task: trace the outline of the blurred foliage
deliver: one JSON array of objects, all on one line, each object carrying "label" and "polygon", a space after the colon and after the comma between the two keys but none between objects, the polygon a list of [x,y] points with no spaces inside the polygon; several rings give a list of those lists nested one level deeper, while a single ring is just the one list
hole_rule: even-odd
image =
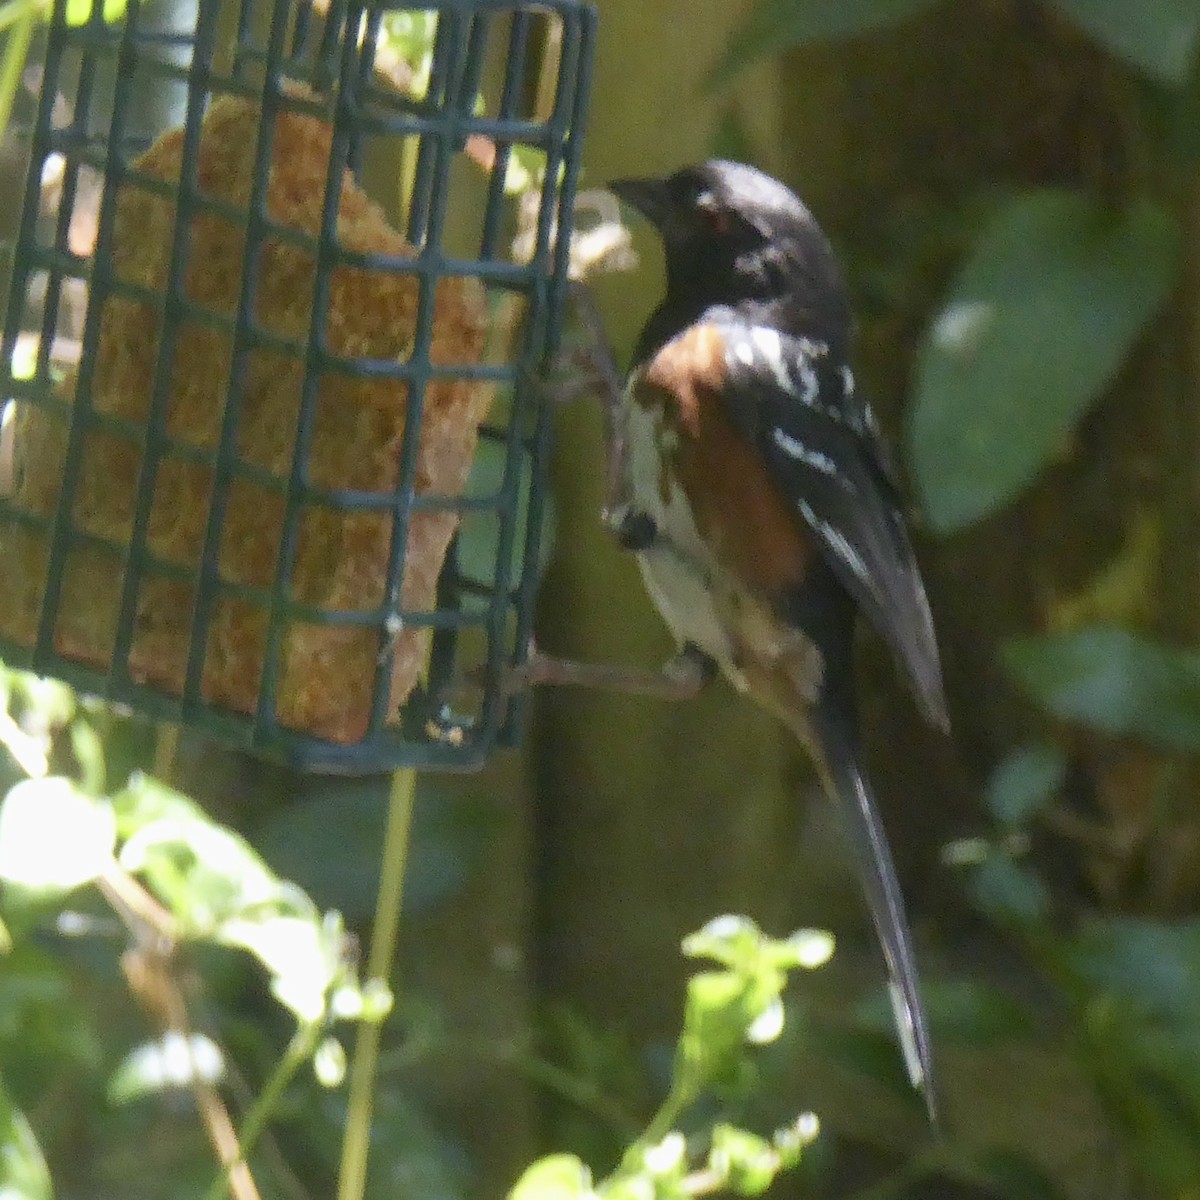
[{"label": "blurred foliage", "polygon": [[[929,334],[920,358],[907,442],[925,516],[942,532],[970,525],[1021,493],[1038,472],[1060,456],[1065,439],[1112,378],[1151,318],[1160,310],[1179,272],[1179,236],[1170,212],[1148,200],[1116,214],[1098,199],[1066,192],[1029,192],[1002,203],[980,235]],[[1014,399],[1019,397],[1025,411],[1014,412]]]},{"label": "blurred foliage", "polygon": [[1004,664],[1021,687],[1055,717],[1079,722],[1110,734],[1138,737],[1149,742],[1190,751],[1200,750],[1200,653],[1169,648],[1126,630],[1107,627],[1083,627],[1068,633],[1010,640],[1004,648]]},{"label": "blurred foliage", "polygon": [[[28,775],[11,784],[0,805],[0,914],[5,932],[0,1067],[20,1100],[45,1101],[44,1079],[52,1068],[86,1070],[116,1107],[169,1092],[192,1091],[217,1145],[228,1118],[213,1088],[228,1072],[224,1053],[214,1038],[192,1032],[185,963],[208,947],[246,951],[266,976],[271,993],[295,1022],[289,1041],[246,1116],[238,1145],[248,1155],[286,1085],[306,1061],[326,1087],[342,1083],[342,1056],[332,1028],[339,1019],[381,1021],[392,1005],[386,986],[376,981],[360,989],[340,913],[322,912],[299,887],[279,877],[240,835],[216,823],[197,804],[148,776],[137,773],[116,790],[107,791],[103,745],[95,724],[110,719],[99,703],[81,704],[66,686],[0,667],[0,739],[13,765]],[[162,1034],[126,1049],[101,1036],[103,1012],[89,1011],[70,982],[76,966],[67,948],[74,942],[101,949],[120,927],[127,937],[118,963],[129,991]],[[49,1175],[27,1122],[5,1092],[0,1091],[7,1137],[0,1143],[0,1193],[17,1197],[50,1195]],[[73,763],[77,777],[51,772],[60,760]],[[111,978],[115,955],[97,965]],[[219,1171],[210,1194],[224,1191]]]},{"label": "blurred foliage", "polygon": [[510,1200],[672,1200],[713,1193],[753,1196],[766,1191],[778,1173],[798,1165],[806,1146],[817,1136],[819,1125],[813,1113],[803,1112],[768,1138],[710,1116],[686,1136],[679,1129],[695,1124],[694,1110],[710,1091],[719,1095],[743,1090],[756,1071],[746,1048],[777,1040],[784,1026],[782,992],[789,970],[822,966],[834,951],[831,937],[814,931],[802,931],[783,941],[768,939],[747,918],[730,916],[715,919],[682,943],[686,956],[713,959],[721,969],[699,971],[688,981],[682,1031],[675,1050],[672,1073],[664,1099],[647,1126],[622,1155],[619,1167],[602,1181],[594,1181],[589,1167],[576,1155],[553,1154],[529,1166],[510,1193]]},{"label": "blurred foliage", "polygon": [[[1181,85],[1190,75],[1200,34],[1200,12],[1187,0],[1043,0],[1050,7],[1060,9],[1107,49],[1150,77],[1166,85]],[[742,30],[736,33],[716,77],[719,81],[757,56],[820,40],[866,34],[900,22],[935,6],[936,0],[759,0]]]},{"label": "blurred foliage", "polygon": [[[0,52],[0,141],[6,133],[35,30],[49,15],[51,7],[42,0],[3,0],[0,4],[0,34],[3,38],[3,48]],[[65,0],[64,14],[68,24],[80,26],[92,20],[100,23],[121,21],[126,10],[127,0]]]},{"label": "blurred foliage", "polygon": [[[192,801],[144,774],[107,794],[103,746],[91,723],[102,707],[82,704],[62,685],[0,668],[0,691],[7,700],[0,741],[28,776],[12,784],[0,805],[0,912],[5,920],[4,973],[0,980],[0,1067],[30,1102],[42,1103],[46,1076],[85,1071],[115,1110],[174,1094],[191,1094],[212,1134],[213,1111],[225,1112],[216,1089],[238,1073],[216,1038],[194,1030],[195,984],[185,963],[205,947],[247,950],[268,977],[271,994],[295,1020],[295,1031],[242,1121],[238,1145],[258,1171],[255,1143],[271,1120],[284,1118],[296,1099],[298,1069],[307,1061],[323,1088],[340,1088],[346,1060],[332,1028],[338,1019],[383,1020],[392,1000],[380,980],[359,988],[340,913],[322,913],[303,890],[279,876],[242,836],[212,820]],[[795,1164],[818,1127],[808,1113],[767,1139],[727,1123],[708,1121],[705,1158],[697,1165],[676,1126],[709,1094],[745,1088],[753,1069],[745,1047],[774,1041],[783,1029],[782,992],[789,970],[821,966],[834,949],[827,935],[804,930],[785,941],[768,940],[746,919],[726,916],[684,941],[684,954],[718,964],[692,977],[670,1086],[656,1114],[599,1193],[610,1197],[671,1196],[732,1188],[745,1196],[764,1191],[777,1172]],[[103,1013],[71,993],[71,942],[103,948],[118,927],[126,934],[119,966],[129,990],[162,1032],[127,1048],[99,1031]],[[401,1138],[393,1160],[407,1189],[425,1196],[461,1196],[469,1178],[453,1168],[454,1152],[385,1083],[377,1100]],[[299,805],[284,831],[267,828],[264,840],[302,867],[353,871],[379,839],[377,796],[373,811],[338,829],[347,836],[344,859],[321,862],[329,834]],[[25,1115],[0,1087],[0,1194],[22,1200],[45,1200],[52,1195],[49,1171]],[[441,808],[433,826],[415,828],[425,872],[413,879],[417,911],[455,887],[455,857],[436,854],[455,809]],[[567,1164],[581,1182],[590,1178],[581,1160],[559,1155],[533,1165],[512,1193],[527,1200],[561,1194]],[[430,1036],[419,1010],[410,1014],[410,1055]],[[48,772],[65,750],[80,779]],[[214,963],[203,970],[211,988],[224,974]],[[261,1173],[268,1180],[282,1169],[268,1159]],[[206,1196],[225,1193],[220,1173]],[[92,888],[111,911],[88,902]],[[96,963],[111,977],[112,961]],[[192,1163],[182,1178],[198,1178]]]}]

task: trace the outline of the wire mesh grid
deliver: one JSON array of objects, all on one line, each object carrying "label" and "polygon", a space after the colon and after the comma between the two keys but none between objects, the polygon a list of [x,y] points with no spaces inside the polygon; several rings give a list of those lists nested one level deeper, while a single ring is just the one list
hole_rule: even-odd
[{"label": "wire mesh grid", "polygon": [[[189,9],[132,0],[120,22],[106,23],[100,2],[80,24],[55,0],[47,41],[0,357],[5,405],[0,465],[0,650],[5,660],[244,748],[321,771],[478,766],[519,721],[501,686],[505,669],[526,653],[543,517],[548,419],[531,381],[556,344],[594,28],[593,9],[574,0],[461,0],[384,10],[336,0],[200,0]],[[515,262],[510,252],[519,208],[527,214],[529,254]],[[518,169],[534,180],[518,207],[505,190]]]}]

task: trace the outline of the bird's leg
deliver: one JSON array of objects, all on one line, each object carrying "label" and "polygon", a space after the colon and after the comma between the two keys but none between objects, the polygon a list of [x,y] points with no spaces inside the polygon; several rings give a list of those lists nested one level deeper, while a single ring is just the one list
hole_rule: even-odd
[{"label": "bird's leg", "polygon": [[[718,667],[712,657],[690,641],[658,670],[608,663],[590,663],[544,654],[533,645],[525,663],[502,670],[499,687],[505,697],[536,687],[570,687],[652,697],[669,701],[682,701],[694,697],[717,675]],[[480,667],[468,671],[445,685],[438,695],[439,703],[452,707],[467,695],[486,685],[486,672]]]},{"label": "bird's leg", "polygon": [[543,402],[557,409],[573,403],[583,397],[600,392],[605,382],[595,367],[590,347],[584,346],[572,346],[560,350],[547,366],[533,373],[532,382]]},{"label": "bird's leg", "polygon": [[607,407],[619,403],[623,387],[623,380],[591,289],[583,282],[576,280],[568,284],[568,302],[575,326],[582,336],[580,343],[559,350],[548,366],[539,375],[537,383],[544,399],[555,406],[565,405],[586,394],[601,393]]},{"label": "bird's leg", "polygon": [[649,696],[670,700],[684,700],[696,695],[715,675],[717,668],[712,658],[691,642],[657,672],[615,664],[589,663],[548,656],[535,649],[525,663],[508,671],[504,683],[506,691],[512,692],[538,686],[569,686]]},{"label": "bird's leg", "polygon": [[600,398],[605,426],[604,433],[607,457],[604,511],[606,515],[621,509],[626,501],[625,488],[625,463],[627,435],[623,401],[623,379],[592,291],[585,282],[573,281],[568,288],[568,302],[577,327],[582,333],[582,345],[560,357],[542,384],[544,394],[553,404],[567,403],[585,394],[595,394]]},{"label": "bird's leg", "polygon": [[[627,460],[628,424],[623,397],[623,380],[592,292],[585,284],[577,283],[571,286],[570,294],[577,319],[586,336],[587,353],[591,361],[595,386],[601,402],[605,428],[606,472],[603,513],[606,523],[613,527],[613,514],[626,514],[629,506]],[[622,545],[630,547],[617,529]]]},{"label": "bird's leg", "polygon": [[587,335],[586,354],[592,363],[591,382],[600,397],[605,420],[606,480],[602,520],[625,550],[641,553],[651,549],[672,555],[694,574],[708,575],[708,568],[667,536],[651,515],[633,505],[628,464],[629,433],[623,381],[605,332],[593,293],[583,283],[573,283],[569,291],[577,318]]},{"label": "bird's leg", "polygon": [[583,344],[562,352],[534,382],[545,403],[563,406],[591,393],[599,396],[605,423],[606,471],[604,514],[606,523],[615,530],[616,524],[612,514],[623,511],[628,501],[625,469],[627,436],[623,399],[623,379],[592,292],[586,283],[576,280],[568,285],[568,301],[577,326],[583,334]]},{"label": "bird's leg", "polygon": [[[706,569],[665,537],[651,515],[632,506],[627,472],[628,436],[622,378],[593,295],[588,285],[577,281],[569,286],[569,304],[585,339],[582,348],[560,357],[549,374],[538,382],[546,401],[557,404],[567,403],[591,391],[599,396],[605,421],[606,475],[603,521],[624,548],[636,552],[654,550],[675,555],[697,572]],[[534,648],[526,662],[507,671],[502,685],[507,693],[544,685],[578,687],[681,700],[694,696],[718,672],[713,658],[690,642],[657,672],[614,664],[588,663],[546,655]]]}]

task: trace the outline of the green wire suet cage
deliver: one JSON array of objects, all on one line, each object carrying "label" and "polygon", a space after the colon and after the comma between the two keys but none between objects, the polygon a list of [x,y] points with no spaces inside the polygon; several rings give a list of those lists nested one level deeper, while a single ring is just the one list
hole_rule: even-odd
[{"label": "green wire suet cage", "polygon": [[576,0],[444,0],[419,7],[371,8],[341,0],[199,0],[188,5],[132,0],[117,14],[102,0],[81,15],[77,0],[54,0],[28,141],[29,167],[11,269],[2,351],[4,428],[0,451],[0,653],[8,664],[47,674],[133,710],[308,769],[355,772],[480,765],[517,724],[505,674],[527,654],[545,502],[543,470],[550,424],[535,381],[556,346],[567,281],[567,254],[594,35],[594,11]]}]

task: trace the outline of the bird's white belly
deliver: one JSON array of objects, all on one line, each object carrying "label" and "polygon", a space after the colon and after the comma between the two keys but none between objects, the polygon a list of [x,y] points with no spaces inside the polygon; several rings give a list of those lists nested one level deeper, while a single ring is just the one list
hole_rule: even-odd
[{"label": "bird's white belly", "polygon": [[720,571],[696,527],[687,497],[677,482],[666,483],[662,470],[662,454],[671,452],[675,431],[664,427],[662,412],[630,403],[627,407],[627,446],[624,487],[627,509],[646,513],[653,520],[659,533],[655,543],[638,554],[640,569],[649,594],[680,647],[690,641],[714,659],[728,676],[738,676],[732,661],[732,645],[714,601]]}]

